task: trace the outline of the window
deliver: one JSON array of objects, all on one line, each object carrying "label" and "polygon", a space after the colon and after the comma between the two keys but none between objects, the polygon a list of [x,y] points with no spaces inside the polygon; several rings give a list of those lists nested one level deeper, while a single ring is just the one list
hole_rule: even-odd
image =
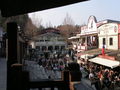
[{"label": "window", "polygon": [[61,50],[64,50],[65,48],[65,46],[61,46]]},{"label": "window", "polygon": [[93,28],[93,20],[91,23],[91,28]]},{"label": "window", "polygon": [[39,42],[39,40],[36,40],[36,42]]},{"label": "window", "polygon": [[39,40],[40,42],[44,42],[44,40]]},{"label": "window", "polygon": [[107,44],[106,43],[105,38],[103,38],[103,45]]},{"label": "window", "polygon": [[45,40],[45,42],[51,41],[49,40]]},{"label": "window", "polygon": [[55,50],[59,50],[59,46],[55,46]]},{"label": "window", "polygon": [[113,38],[109,38],[109,45],[113,45]]},{"label": "window", "polygon": [[48,46],[48,50],[52,51],[53,50],[53,46]]},{"label": "window", "polygon": [[64,41],[64,39],[58,39],[58,41]]},{"label": "window", "polygon": [[36,46],[36,49],[40,50],[40,46]]},{"label": "window", "polygon": [[82,38],[82,44],[80,45],[84,45],[85,43],[85,38],[86,37]]},{"label": "window", "polygon": [[42,46],[42,51],[44,51],[48,48],[46,46]]}]

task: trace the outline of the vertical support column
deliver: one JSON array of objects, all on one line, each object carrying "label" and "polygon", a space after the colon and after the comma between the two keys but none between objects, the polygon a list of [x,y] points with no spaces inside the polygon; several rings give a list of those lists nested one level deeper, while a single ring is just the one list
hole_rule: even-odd
[{"label": "vertical support column", "polygon": [[17,62],[17,31],[18,27],[17,29],[17,23],[13,22],[11,22],[7,24],[7,28],[8,42],[8,56],[7,60],[8,58],[8,63],[9,65],[13,64]]},{"label": "vertical support column", "polygon": [[53,51],[55,51],[55,46],[53,44]]},{"label": "vertical support column", "polygon": [[70,77],[69,70],[66,70],[62,72],[62,79],[65,83],[66,84],[62,87],[60,88],[63,90],[70,90]]},{"label": "vertical support column", "polygon": [[21,42],[17,41],[17,62],[20,63],[21,57],[21,52],[20,54],[21,48]]},{"label": "vertical support column", "polygon": [[47,52],[48,50],[48,46],[46,46],[47,51],[46,49]]},{"label": "vertical support column", "polygon": [[11,23],[7,23],[7,29],[8,43],[8,47],[7,56],[8,54],[7,59],[7,90],[16,90],[12,88],[14,88],[13,82],[14,84],[13,79],[14,77],[16,77],[11,74],[12,70],[11,65],[15,63],[17,63],[17,32],[18,26],[17,28],[17,23],[13,22],[9,22]]},{"label": "vertical support column", "polygon": [[24,54],[23,47],[23,43],[19,41],[18,42],[19,46],[18,44],[18,49],[17,53],[18,51],[18,55],[19,59],[18,57],[18,63],[22,63],[22,58]]},{"label": "vertical support column", "polygon": [[85,46],[85,50],[87,50],[87,37],[86,35]]},{"label": "vertical support column", "polygon": [[0,41],[0,58],[2,55],[2,41]]},{"label": "vertical support column", "polygon": [[41,53],[42,49],[42,48],[41,45],[39,50]]},{"label": "vertical support column", "polygon": [[118,34],[118,49],[120,49],[120,34]]}]

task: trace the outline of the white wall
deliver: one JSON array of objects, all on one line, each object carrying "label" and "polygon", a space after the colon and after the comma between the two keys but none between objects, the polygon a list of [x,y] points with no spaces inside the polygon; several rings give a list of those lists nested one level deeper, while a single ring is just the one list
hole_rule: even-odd
[{"label": "white wall", "polygon": [[[98,29],[99,33],[98,32],[99,42],[99,48],[102,48],[103,44],[103,38],[106,38],[106,45],[105,45],[107,50],[108,49],[118,50],[118,24],[114,23],[108,23],[106,24],[105,24],[99,27]],[[109,38],[113,38],[113,45],[110,45],[110,42]]]},{"label": "white wall", "polygon": [[110,42],[108,39],[108,49],[118,50],[118,36],[116,35],[117,36],[111,36],[107,38],[111,38],[112,37],[113,39],[113,45],[109,45],[109,41]]},{"label": "white wall", "polygon": [[[106,42],[105,48],[108,49],[118,50],[118,36],[108,36]],[[103,37],[104,36],[100,37],[99,38],[99,48],[102,48],[103,44],[102,45],[103,41],[103,38],[105,38],[105,36]],[[110,43],[109,38],[113,38],[113,45],[109,45],[109,41]]]},{"label": "white wall", "polygon": [[[35,42],[34,45],[34,47],[38,46],[42,47],[40,46],[65,46],[65,49],[67,47],[67,43],[61,35],[51,33],[48,33],[44,34],[37,36],[33,38]],[[37,39],[39,42],[36,42]],[[50,41],[45,41],[45,40],[49,40]],[[43,41],[40,41],[41,40]]]}]

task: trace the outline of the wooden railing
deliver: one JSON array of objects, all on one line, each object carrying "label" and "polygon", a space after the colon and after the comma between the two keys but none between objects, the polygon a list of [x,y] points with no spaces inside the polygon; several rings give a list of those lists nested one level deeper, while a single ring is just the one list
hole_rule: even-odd
[{"label": "wooden railing", "polygon": [[29,87],[28,85],[29,89],[32,88],[39,88],[39,90],[42,90],[42,88],[51,88],[51,90],[54,90],[54,88],[58,88],[58,90],[70,90],[69,85],[69,71],[66,71],[62,72],[63,76],[62,79],[58,80],[54,80],[48,79],[44,80],[46,79],[42,80],[32,81],[29,81],[29,85],[28,83]]},{"label": "wooden railing", "polygon": [[[70,71],[68,70],[62,71],[62,79],[58,80],[47,79],[45,80],[46,79],[42,80],[30,81],[29,76],[29,72],[27,71],[23,71],[22,69],[22,65],[18,64],[15,64],[11,66],[11,77],[10,75],[12,82],[11,80],[11,84],[8,85],[10,86],[9,89],[7,89],[8,90],[10,89],[11,90],[30,90],[32,88],[39,88],[37,89],[42,90],[42,88],[51,88],[51,90],[54,90],[54,88],[58,88],[58,90],[74,90],[73,87],[74,86],[70,83],[75,81],[80,82],[81,80],[81,72],[77,71],[73,72],[75,71]],[[77,67],[72,67],[75,68]]]}]

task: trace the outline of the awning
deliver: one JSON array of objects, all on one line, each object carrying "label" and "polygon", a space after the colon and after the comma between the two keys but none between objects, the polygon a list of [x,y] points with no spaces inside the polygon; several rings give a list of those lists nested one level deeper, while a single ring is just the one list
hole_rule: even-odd
[{"label": "awning", "polygon": [[69,39],[69,40],[73,39],[77,39],[81,37],[77,36],[73,36],[67,39]]},{"label": "awning", "polygon": [[78,53],[74,55],[76,55],[76,56],[84,59],[88,59],[89,56],[93,56],[93,55],[81,53]]},{"label": "awning", "polygon": [[119,61],[115,61],[111,60],[98,57],[94,57],[96,58],[89,59],[89,61],[95,63],[106,66],[112,68],[114,68],[120,65],[120,62]]}]

